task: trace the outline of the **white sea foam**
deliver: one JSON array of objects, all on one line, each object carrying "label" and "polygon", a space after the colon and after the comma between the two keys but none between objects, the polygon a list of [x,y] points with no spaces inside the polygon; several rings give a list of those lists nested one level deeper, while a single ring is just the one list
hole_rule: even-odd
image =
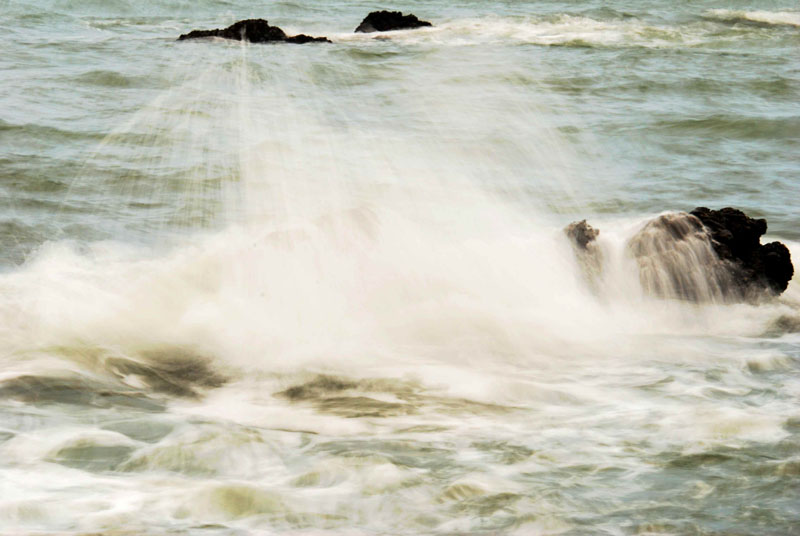
[{"label": "white sea foam", "polygon": [[[451,227],[445,234],[425,218],[417,223],[401,218],[377,217],[370,237],[349,242],[361,232],[362,220],[336,219],[334,229],[309,224],[306,236],[288,243],[272,240],[277,231],[267,227],[236,228],[165,256],[147,258],[129,248],[100,243],[83,255],[61,243],[45,248],[22,271],[0,277],[3,346],[6,354],[37,358],[39,350],[76,344],[115,350],[127,355],[158,347],[192,347],[236,367],[265,371],[296,370],[309,365],[358,374],[360,368],[404,371],[415,362],[436,383],[447,378],[461,391],[473,381],[459,378],[452,366],[474,365],[482,370],[494,363],[530,367],[583,354],[594,359],[636,352],[636,339],[644,335],[757,334],[783,307],[779,302],[773,309],[709,304],[703,307],[646,297],[639,284],[634,260],[627,255],[625,226],[605,225],[600,239],[608,262],[599,296],[583,283],[559,228],[537,230],[512,216],[504,236],[497,233],[498,218],[507,219],[513,211],[499,207],[486,215],[496,230],[479,239],[472,234],[473,222],[462,233]],[[797,292],[793,283],[783,301],[790,304]],[[446,373],[438,376],[429,365],[449,367]],[[462,392],[462,397],[491,399],[474,392]]]},{"label": "white sea foam", "polygon": [[721,9],[714,9],[707,12],[710,17],[718,20],[734,22],[741,21],[747,21],[779,26],[800,26],[800,11],[793,10],[779,11],[774,11],[756,10],[752,11]]},{"label": "white sea foam", "polygon": [[[329,533],[516,531],[520,533],[568,531],[576,504],[587,502],[616,521],[620,488],[634,494],[670,481],[653,475],[688,456],[729,449],[765,448],[786,437],[800,383],[784,371],[792,357],[762,336],[777,318],[798,316],[797,282],[778,300],[763,305],[696,303],[647,295],[627,244],[653,215],[596,219],[604,265],[596,285],[589,285],[563,232],[564,218],[541,209],[554,190],[561,201],[574,198],[576,155],[540,113],[552,102],[514,87],[477,92],[458,78],[526,75],[494,64],[453,67],[450,57],[410,80],[391,80],[389,114],[354,89],[340,101],[331,97],[353,73],[323,69],[294,73],[294,55],[281,60],[281,48],[229,44],[214,50],[227,58],[158,98],[103,142],[129,157],[135,172],[119,180],[124,195],[159,206],[178,196],[187,212],[170,216],[187,228],[168,244],[132,245],[121,240],[79,243],[55,240],[43,245],[19,268],[0,275],[0,348],[5,409],[0,415],[0,523],[15,530],[76,532],[194,530],[217,522],[227,531],[318,528]],[[386,36],[392,39],[517,39],[543,43],[658,43],[638,34],[641,23],[558,17],[513,25],[495,20]],[[177,354],[206,358],[227,384],[176,395],[163,368]],[[73,194],[106,184],[102,171],[75,179]],[[114,396],[153,400],[156,409],[113,405]],[[188,69],[207,59],[207,51],[185,46]],[[261,72],[248,61],[248,54],[278,58]],[[80,467],[103,460],[92,449],[106,454],[108,467]],[[63,375],[74,383],[49,384],[46,378]],[[297,74],[289,86],[275,72]],[[782,358],[766,358],[764,344]],[[635,506],[652,506],[648,495]]]},{"label": "white sea foam", "polygon": [[456,19],[442,22],[433,27],[406,31],[387,32],[379,34],[338,34],[333,37],[338,41],[362,42],[373,39],[391,40],[406,43],[421,43],[432,42],[443,45],[464,45],[514,42],[548,46],[623,47],[668,48],[699,45],[719,41],[719,37],[713,29],[702,23],[694,22],[683,24],[659,24],[636,18],[614,19],[603,20],[581,15],[561,14],[550,16],[507,17],[488,16],[477,18]]},{"label": "white sea foam", "polygon": [[[37,375],[41,352],[86,374],[92,351],[134,357],[145,349],[187,347],[214,357],[214,366],[228,372],[231,382],[200,401],[173,402],[169,413],[182,424],[156,444],[143,444],[113,432],[47,428],[7,440],[0,450],[6,461],[38,467],[46,463],[83,463],[69,449],[123,447],[133,451],[114,467],[127,477],[107,478],[73,469],[68,474],[36,472],[48,485],[16,476],[26,493],[0,503],[1,519],[16,526],[79,526],[85,530],[105,530],[119,523],[142,528],[185,520],[245,528],[259,525],[266,518],[323,524],[323,516],[369,517],[371,526],[390,527],[414,513],[519,495],[528,487],[518,475],[547,475],[592,461],[598,472],[607,466],[636,475],[652,471],[646,456],[631,459],[618,452],[618,436],[634,429],[648,438],[638,449],[691,460],[712,449],[782,440],[788,434],[782,426],[797,408],[777,398],[755,407],[728,405],[718,401],[766,387],[764,381],[746,371],[753,352],[732,352],[724,342],[759,333],[777,314],[796,314],[796,283],[779,303],[767,306],[696,305],[647,297],[640,289],[634,260],[625,256],[627,240],[643,221],[597,221],[608,268],[600,296],[584,283],[559,226],[527,225],[507,206],[450,195],[448,202],[479,217],[485,209],[494,221],[480,220],[477,238],[472,224],[445,232],[422,214],[415,220],[373,209],[372,232],[362,237],[362,220],[342,216],[331,231],[324,223],[307,223],[300,238],[274,241],[275,229],[267,225],[234,227],[163,255],[106,242],[80,252],[61,243],[47,246],[19,272],[0,276],[0,341],[18,370]],[[320,372],[353,382],[384,379],[293,401],[277,394],[293,386],[308,385]],[[337,413],[349,399],[367,407],[405,403],[414,409],[380,418]],[[107,490],[69,495],[70,511],[36,504],[34,498],[68,485]],[[472,469],[433,485],[426,463],[457,463]],[[540,518],[564,505],[525,503]],[[441,522],[467,530],[469,517],[457,517]],[[516,450],[495,454],[494,445],[517,445]]]}]

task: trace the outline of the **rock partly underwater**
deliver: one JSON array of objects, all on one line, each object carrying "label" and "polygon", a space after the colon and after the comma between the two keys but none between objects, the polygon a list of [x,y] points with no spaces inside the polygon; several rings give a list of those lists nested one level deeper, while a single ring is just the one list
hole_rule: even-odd
[{"label": "rock partly underwater", "polygon": [[279,27],[269,25],[267,20],[261,19],[248,19],[239,21],[224,29],[202,30],[194,30],[186,34],[181,35],[177,40],[182,40],[217,37],[227,39],[257,43],[282,42],[301,44],[312,42],[331,42],[325,37],[314,37],[303,34],[289,36]]},{"label": "rock partly underwater", "polygon": [[360,33],[383,32],[388,31],[419,28],[433,26],[430,22],[420,20],[414,14],[404,15],[400,12],[392,12],[383,10],[369,13],[354,31]]},{"label": "rock partly underwater", "polygon": [[[641,284],[645,291],[656,296],[701,302],[716,301],[749,301],[780,294],[785,291],[794,273],[789,249],[780,242],[760,244],[760,238],[767,230],[767,220],[750,218],[742,211],[729,207],[718,210],[699,207],[691,211],[663,214],[649,221],[628,241],[627,248],[638,265]],[[566,226],[565,231],[575,249],[583,270],[596,277],[601,269],[602,257],[595,241],[599,232],[583,220]]]}]

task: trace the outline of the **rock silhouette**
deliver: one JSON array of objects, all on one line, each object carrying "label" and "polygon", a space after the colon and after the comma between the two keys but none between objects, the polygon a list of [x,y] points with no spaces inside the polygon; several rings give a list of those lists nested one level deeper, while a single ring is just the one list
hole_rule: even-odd
[{"label": "rock silhouette", "polygon": [[355,30],[355,32],[360,33],[382,32],[432,26],[430,22],[420,20],[414,14],[404,15],[400,12],[392,12],[383,10],[369,13],[363,20]]},{"label": "rock silhouette", "polygon": [[249,19],[240,21],[224,29],[202,30],[194,30],[186,34],[181,35],[177,40],[183,40],[216,37],[233,40],[244,41],[255,43],[282,42],[301,44],[312,42],[331,42],[325,37],[314,37],[303,34],[289,36],[279,27],[269,25],[267,20],[261,19]]},{"label": "rock silhouette", "polygon": [[794,273],[790,252],[786,246],[778,241],[762,245],[759,238],[767,231],[767,223],[765,219],[757,219],[751,218],[741,211],[730,207],[719,210],[712,210],[705,207],[698,207],[689,213],[701,221],[704,227],[709,231],[714,250],[719,258],[730,263],[735,269],[735,276],[738,284],[745,288],[750,287],[764,287],[775,294],[779,294],[785,291]]}]

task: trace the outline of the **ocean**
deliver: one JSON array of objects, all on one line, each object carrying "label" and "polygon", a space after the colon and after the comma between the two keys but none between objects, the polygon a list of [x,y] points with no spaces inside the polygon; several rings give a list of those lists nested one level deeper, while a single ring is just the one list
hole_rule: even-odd
[{"label": "ocean", "polygon": [[[0,0],[0,378],[0,533],[12,535],[278,535],[337,534],[800,535],[800,290],[796,278],[778,298],[742,303],[712,298],[699,303],[651,294],[641,280],[628,242],[650,219],[668,212],[731,206],[769,222],[765,241],[780,240],[800,260],[800,10],[795,3],[763,0],[613,1],[311,2],[69,0]],[[245,18],[263,18],[291,33],[327,36],[333,43],[255,44],[221,40],[176,41],[191,29],[221,28]],[[598,230],[603,272],[589,282],[562,228],[584,218]],[[431,28],[375,34],[352,33],[368,12],[398,9],[434,23]]]}]

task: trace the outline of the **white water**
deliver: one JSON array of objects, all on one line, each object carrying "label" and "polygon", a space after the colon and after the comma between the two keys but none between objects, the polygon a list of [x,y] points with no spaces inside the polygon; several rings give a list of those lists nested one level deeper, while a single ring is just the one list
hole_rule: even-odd
[{"label": "white water", "polygon": [[[594,505],[598,525],[615,530],[614,510],[649,502],[650,479],[686,456],[777,444],[788,437],[787,424],[797,416],[793,357],[771,346],[759,346],[777,317],[797,321],[800,296],[795,282],[780,300],[760,305],[695,304],[647,295],[627,243],[650,218],[598,218],[604,269],[597,287],[588,285],[561,228],[569,220],[546,209],[555,197],[569,207],[586,184],[573,171],[589,165],[540,117],[551,101],[521,98],[515,89],[489,88],[492,100],[455,85],[441,85],[434,67],[427,79],[395,84],[387,95],[394,115],[383,116],[356,91],[334,97],[347,73],[294,73],[307,87],[253,66],[249,56],[270,50],[226,45],[231,63],[213,67],[163,93],[99,146],[63,206],[96,187],[103,175],[94,168],[109,145],[134,163],[118,187],[132,200],[158,205],[176,196],[185,201],[177,234],[155,220],[152,243],[54,241],[44,245],[19,269],[0,275],[0,348],[3,382],[26,376],[74,376],[95,399],[85,405],[47,404],[41,390],[10,397],[0,429],[13,435],[1,444],[0,521],[16,530],[85,531],[133,530],[294,532],[407,533],[506,530],[524,534],[566,531],[576,527],[574,503]],[[225,386],[199,386],[197,399],[157,390],[149,371],[184,353],[228,378]],[[164,402],[164,412],[102,403],[104,388]],[[716,492],[714,478],[679,476],[682,491],[699,500]],[[763,469],[770,476],[792,473],[792,459]],[[780,332],[784,342],[796,344],[796,333]],[[125,360],[142,365],[142,370],[120,367]],[[782,385],[774,385],[768,374],[783,374]],[[315,95],[297,100],[298,86]],[[200,61],[186,46],[187,64]]]},{"label": "white water", "polygon": [[[538,106],[515,101],[514,92],[495,94],[511,112],[503,118],[503,143],[484,145],[495,133],[496,102],[482,109],[483,97],[436,85],[436,80],[398,89],[395,105],[408,114],[368,131],[351,127],[370,117],[342,115],[323,94],[318,95],[318,109],[299,109],[288,88],[258,72],[246,57],[255,51],[244,45],[240,57],[220,71],[213,68],[167,92],[104,141],[92,158],[98,158],[106,144],[120,144],[140,166],[124,183],[131,197],[158,204],[168,194],[160,176],[184,168],[177,191],[184,199],[186,227],[222,220],[224,230],[182,235],[168,251],[109,242],[79,246],[60,241],[44,246],[21,270],[4,276],[3,338],[11,354],[75,343],[133,351],[150,346],[189,346],[239,368],[294,369],[310,363],[356,370],[367,364],[386,366],[409,359],[486,363],[506,360],[527,365],[529,360],[585,352],[618,355],[617,342],[652,334],[740,333],[759,334],[764,322],[711,322],[703,307],[648,298],[639,283],[636,264],[625,245],[644,223],[639,220],[602,222],[600,239],[606,263],[599,294],[587,286],[558,220],[545,215],[540,200],[523,191],[523,178],[531,168],[541,180],[535,195],[556,191],[565,199],[575,192],[569,172],[577,157],[555,131],[537,122]],[[76,178],[72,191],[82,191],[98,177],[83,176]],[[705,259],[690,259],[700,277]]]},{"label": "white water", "polygon": [[656,23],[631,16],[620,16],[614,19],[598,18],[592,16],[561,14],[549,15],[484,16],[476,18],[460,18],[443,22],[434,27],[420,29],[414,32],[388,32],[382,35],[345,33],[333,34],[332,38],[340,42],[367,42],[373,39],[391,40],[408,44],[435,44],[439,46],[499,45],[511,42],[548,46],[605,47],[679,48],[705,46],[717,47],[726,42],[734,44],[749,34],[745,31],[723,32],[718,23],[745,23],[792,27],[800,25],[800,12],[788,11],[741,11],[714,9],[706,12],[704,20],[687,22],[660,21]]},{"label": "white water", "polygon": [[777,11],[755,10],[751,11],[720,9],[714,9],[709,11],[710,16],[719,20],[735,22],[740,21],[746,21],[774,25],[800,26],[800,11],[794,10]]}]

